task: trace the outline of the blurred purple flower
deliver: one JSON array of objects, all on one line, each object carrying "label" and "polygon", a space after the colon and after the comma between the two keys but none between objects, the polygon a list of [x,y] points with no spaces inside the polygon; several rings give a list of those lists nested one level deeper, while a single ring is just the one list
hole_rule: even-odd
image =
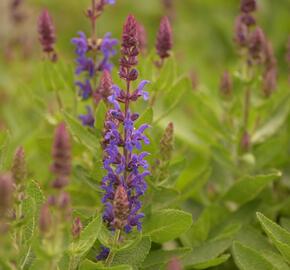
[{"label": "blurred purple flower", "polygon": [[116,50],[113,48],[118,44],[118,40],[113,38],[111,38],[111,33],[107,33],[104,37],[101,44],[100,49],[103,54],[103,58],[100,64],[99,65],[99,70],[106,70],[111,71],[113,66],[114,65],[110,62],[110,58],[114,56],[116,54]]},{"label": "blurred purple flower", "polygon": [[95,119],[93,115],[93,112],[91,107],[89,106],[86,107],[87,110],[87,114],[79,115],[79,118],[84,126],[94,127]]},{"label": "blurred purple flower", "polygon": [[86,83],[83,83],[79,81],[78,80],[75,84],[79,87],[79,95],[82,96],[83,100],[85,100],[89,98],[92,94],[93,91],[92,88],[90,81],[88,79],[84,82]]}]

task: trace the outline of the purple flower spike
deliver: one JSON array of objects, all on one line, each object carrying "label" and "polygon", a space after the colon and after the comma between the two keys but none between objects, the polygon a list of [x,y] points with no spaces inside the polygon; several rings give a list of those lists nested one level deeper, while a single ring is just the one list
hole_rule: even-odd
[{"label": "purple flower spike", "polygon": [[94,127],[95,120],[93,114],[92,108],[88,106],[86,107],[87,111],[87,114],[81,115],[80,114],[79,118],[84,126]]},{"label": "purple flower spike", "polygon": [[135,226],[140,231],[142,227],[141,220],[144,216],[140,211],[141,207],[140,196],[144,195],[147,188],[145,177],[149,175],[148,164],[145,158],[148,154],[147,152],[137,153],[142,147],[142,143],[149,144],[149,139],[143,134],[150,125],[144,124],[137,128],[134,127],[134,122],[139,118],[139,113],[132,113],[130,109],[130,103],[138,100],[141,96],[147,101],[149,94],[143,90],[149,81],[145,80],[141,81],[135,91],[131,91],[130,87],[131,81],[136,80],[138,76],[138,73],[134,66],[137,64],[137,56],[139,52],[136,28],[136,20],[131,14],[125,22],[123,30],[120,66],[119,76],[125,80],[127,86],[126,91],[116,85],[111,86],[112,94],[108,97],[108,101],[114,106],[107,113],[105,121],[102,146],[103,146],[104,154],[103,166],[107,173],[102,180],[102,187],[104,194],[102,201],[105,205],[105,210],[102,218],[111,230],[121,230],[130,233]]}]

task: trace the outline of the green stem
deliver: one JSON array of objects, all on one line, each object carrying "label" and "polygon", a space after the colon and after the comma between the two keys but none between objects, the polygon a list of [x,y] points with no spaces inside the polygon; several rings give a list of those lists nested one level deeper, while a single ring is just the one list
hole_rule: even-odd
[{"label": "green stem", "polygon": [[120,230],[116,230],[114,237],[113,244],[113,246],[105,262],[106,266],[110,266],[113,261],[114,258],[116,253],[115,250],[116,247],[118,243],[120,236],[121,232]]}]

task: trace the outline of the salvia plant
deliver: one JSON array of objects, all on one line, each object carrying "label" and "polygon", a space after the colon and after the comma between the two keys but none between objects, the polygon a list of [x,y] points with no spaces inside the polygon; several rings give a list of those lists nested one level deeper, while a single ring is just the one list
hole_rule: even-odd
[{"label": "salvia plant", "polygon": [[[41,8],[32,25],[38,40],[38,48],[24,64],[17,65],[5,56],[4,82],[10,69],[16,73],[10,83],[3,84],[12,93],[0,92],[0,270],[138,270],[177,270],[204,269],[227,270],[290,270],[290,200],[289,196],[290,102],[289,82],[290,40],[282,30],[278,35],[283,36],[283,55],[279,54],[274,41],[262,21],[267,6],[255,0],[243,0],[232,4],[235,9],[235,16],[222,18],[230,25],[231,35],[225,37],[223,27],[217,26],[221,39],[227,41],[233,49],[233,63],[212,63],[204,83],[204,73],[188,52],[177,49],[191,33],[181,33],[183,16],[190,6],[190,18],[196,4],[198,12],[207,12],[205,3],[186,4],[181,1],[167,0],[130,2],[130,6],[118,0],[92,0],[85,4],[89,6],[84,12],[79,11],[80,3],[58,3],[66,14],[59,14],[53,3]],[[21,25],[27,20],[21,8],[24,1],[12,0],[7,6],[15,26]],[[217,47],[204,40],[199,28],[199,48]],[[220,16],[207,17],[210,26],[220,23]],[[150,16],[154,14],[154,28],[150,29],[146,16]],[[157,1],[162,11],[157,19],[155,10]],[[221,9],[222,3],[214,6],[216,15]],[[193,24],[186,31],[196,29]],[[213,54],[217,56],[218,48]]]}]

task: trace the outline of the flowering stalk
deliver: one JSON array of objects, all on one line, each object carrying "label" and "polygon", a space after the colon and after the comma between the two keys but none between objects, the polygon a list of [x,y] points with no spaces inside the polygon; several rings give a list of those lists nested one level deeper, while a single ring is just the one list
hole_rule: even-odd
[{"label": "flowering stalk", "polygon": [[267,40],[263,31],[260,27],[256,25],[256,21],[252,13],[256,11],[257,7],[256,0],[241,0],[240,10],[241,12],[236,19],[235,26],[235,40],[239,47],[243,58],[245,61],[245,66],[244,77],[246,84],[246,88],[244,98],[244,111],[243,128],[241,136],[241,148],[246,151],[249,149],[250,141],[250,134],[248,130],[248,126],[251,103],[251,84],[255,76],[254,74],[255,68],[253,67],[262,65],[264,69],[262,87],[263,93],[265,97],[269,97],[276,87],[276,62],[271,44]]},{"label": "flowering stalk", "polygon": [[[89,98],[94,97],[93,101],[93,105],[97,105],[102,98],[106,100],[107,96],[103,96],[103,93],[99,91],[97,75],[106,71],[111,72],[113,66],[110,60],[116,53],[114,47],[118,44],[117,40],[112,38],[110,33],[106,33],[103,38],[98,38],[96,31],[96,22],[102,13],[106,5],[110,4],[111,5],[116,2],[112,0],[100,0],[98,3],[96,0],[92,0],[91,7],[87,10],[86,14],[91,23],[91,36],[87,37],[84,32],[79,32],[79,37],[73,38],[72,43],[76,46],[75,52],[77,56],[76,61],[77,65],[74,73],[78,76],[82,75],[80,79],[75,82],[76,85],[79,89],[78,95],[84,100],[88,100]],[[94,125],[94,118],[91,107],[87,107],[87,114],[81,115],[79,117],[83,125],[93,127]],[[101,54],[102,58],[98,58],[99,54]]]},{"label": "flowering stalk", "polygon": [[[137,153],[133,150],[141,150],[142,142],[149,145],[149,140],[143,133],[149,126],[145,123],[138,128],[134,128],[134,122],[138,119],[139,115],[131,112],[130,104],[142,96],[146,101],[148,98],[148,93],[143,90],[148,81],[143,80],[133,92],[132,89],[132,81],[136,80],[138,76],[138,71],[134,68],[137,64],[137,56],[139,52],[137,33],[137,23],[133,15],[129,15],[126,20],[123,29],[121,54],[119,75],[125,82],[126,87],[125,91],[116,85],[112,87],[113,93],[108,99],[114,107],[108,111],[105,122],[104,139],[102,144],[104,151],[104,159],[103,164],[108,174],[102,179],[102,188],[105,192],[102,201],[105,205],[105,210],[103,216],[103,220],[111,230],[115,231],[115,245],[119,240],[119,236],[121,232],[130,233],[135,226],[140,231],[142,227],[140,219],[144,217],[144,214],[139,212],[141,208],[141,204],[140,197],[145,193],[147,186],[144,178],[149,174],[148,165],[144,158],[149,154],[145,152]],[[107,265],[111,263],[114,251],[110,251],[106,261]]]},{"label": "flowering stalk", "polygon": [[48,11],[49,10],[43,10],[38,19],[38,26],[39,40],[42,46],[43,52],[47,55],[50,60],[54,62],[57,60],[57,55],[54,46],[56,39],[55,29],[53,21]]},{"label": "flowering stalk", "polygon": [[71,221],[71,207],[70,196],[64,189],[68,184],[71,171],[71,147],[69,134],[64,123],[60,123],[55,130],[52,152],[53,162],[51,166],[51,170],[55,177],[52,183],[53,192],[47,199],[42,206],[39,217],[39,228],[42,238],[42,244],[48,253],[49,265],[50,269],[57,269],[57,264],[60,258],[60,252],[65,244],[65,238],[64,234],[67,221]]},{"label": "flowering stalk", "polygon": [[172,48],[173,41],[172,40],[172,30],[169,19],[167,17],[163,17],[160,23],[160,26],[157,35],[156,42],[156,46],[157,54],[158,54],[160,58],[160,62],[156,63],[159,65],[157,66],[162,66],[165,58],[168,58],[170,55],[170,51]]}]

